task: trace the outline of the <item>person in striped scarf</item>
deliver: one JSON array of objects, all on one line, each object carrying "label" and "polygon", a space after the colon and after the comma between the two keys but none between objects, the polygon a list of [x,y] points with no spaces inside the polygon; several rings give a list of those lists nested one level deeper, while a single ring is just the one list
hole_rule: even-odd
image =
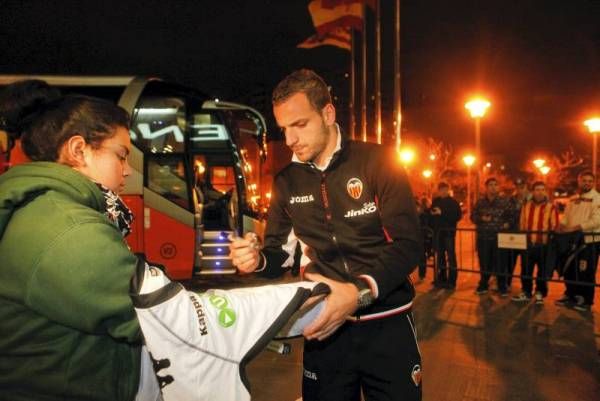
[{"label": "person in striped scarf", "polygon": [[527,241],[528,245],[523,261],[521,278],[522,288],[522,292],[511,299],[516,302],[529,302],[532,296],[533,282],[533,274],[535,266],[537,265],[537,269],[535,299],[536,304],[543,304],[543,298],[547,296],[546,268],[545,264],[548,247],[548,232],[556,229],[558,225],[558,213],[555,207],[548,199],[545,183],[541,181],[538,181],[533,184],[533,194],[532,199],[526,202],[521,209],[520,218],[520,230],[529,232]]}]

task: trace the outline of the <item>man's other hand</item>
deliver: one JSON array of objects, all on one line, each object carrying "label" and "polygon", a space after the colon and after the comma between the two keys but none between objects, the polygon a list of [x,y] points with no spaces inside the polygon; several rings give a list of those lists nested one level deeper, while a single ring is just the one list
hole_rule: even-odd
[{"label": "man's other hand", "polygon": [[358,289],[354,284],[335,281],[315,273],[307,273],[303,276],[308,280],[316,282],[322,282],[330,286],[331,292],[327,297],[327,301],[323,310],[319,315],[309,326],[305,327],[303,334],[308,340],[318,339],[322,340],[328,337],[332,334],[345,322],[347,317],[353,314],[357,310],[358,296]]}]

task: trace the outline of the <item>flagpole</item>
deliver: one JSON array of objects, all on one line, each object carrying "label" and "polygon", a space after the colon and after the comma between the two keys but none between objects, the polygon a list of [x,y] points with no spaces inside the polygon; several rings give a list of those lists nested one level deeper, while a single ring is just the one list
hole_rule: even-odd
[{"label": "flagpole", "polygon": [[367,142],[367,30],[366,13],[367,7],[366,2],[363,5],[362,32],[362,39],[361,44],[362,48],[361,61],[362,65],[361,74],[362,79],[361,82],[361,134],[363,142]]},{"label": "flagpole", "polygon": [[375,107],[376,129],[377,144],[382,144],[382,126],[381,103],[381,9],[380,0],[376,0],[376,49],[375,72]]},{"label": "flagpole", "polygon": [[401,37],[400,26],[400,0],[396,0],[395,11],[395,38],[394,61],[394,92],[395,126],[396,148],[399,152],[401,144],[401,127],[402,123],[401,100],[401,64],[400,41]]},{"label": "flagpole", "polygon": [[355,115],[355,100],[356,96],[355,77],[356,70],[355,65],[355,40],[354,29],[350,29],[351,37],[350,67],[350,93],[349,116],[349,126],[350,136],[351,140],[355,140],[355,130],[356,126]]}]

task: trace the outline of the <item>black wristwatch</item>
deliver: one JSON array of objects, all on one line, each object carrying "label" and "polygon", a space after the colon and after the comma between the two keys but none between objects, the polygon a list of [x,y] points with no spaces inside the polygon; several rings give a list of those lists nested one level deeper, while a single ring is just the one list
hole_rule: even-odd
[{"label": "black wristwatch", "polygon": [[357,286],[358,290],[357,306],[359,310],[366,308],[371,305],[374,301],[374,297],[372,291],[368,285],[363,280],[359,280],[354,284]]}]

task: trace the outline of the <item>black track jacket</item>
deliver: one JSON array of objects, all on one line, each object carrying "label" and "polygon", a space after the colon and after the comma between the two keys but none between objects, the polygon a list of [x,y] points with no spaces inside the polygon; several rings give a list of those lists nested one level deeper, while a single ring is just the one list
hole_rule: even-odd
[{"label": "black track jacket", "polygon": [[331,279],[346,282],[356,282],[361,274],[370,276],[377,284],[378,300],[365,313],[379,312],[410,302],[414,296],[414,289],[408,275],[415,269],[422,251],[422,241],[413,195],[405,173],[398,160],[395,150],[374,144],[342,140],[341,148],[334,154],[327,168],[323,172],[310,163],[292,162],[276,175],[267,223],[263,254],[266,260],[265,276],[277,276],[284,272],[283,265],[288,265],[294,250],[288,243],[294,235],[310,248],[311,262],[306,271],[317,272]]}]

